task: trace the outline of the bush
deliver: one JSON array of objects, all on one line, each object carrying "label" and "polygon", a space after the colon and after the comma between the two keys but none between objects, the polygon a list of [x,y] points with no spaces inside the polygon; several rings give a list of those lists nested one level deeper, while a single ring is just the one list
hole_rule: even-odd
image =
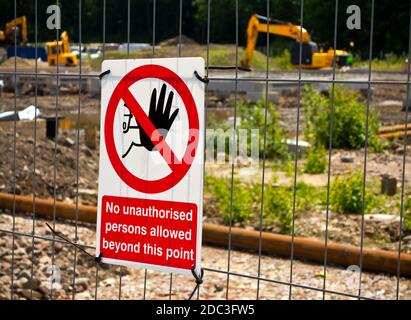
[{"label": "bush", "polygon": [[[254,199],[254,195],[248,187],[242,185],[238,179],[234,179],[232,206],[232,223],[243,223],[247,222],[253,213]],[[217,178],[206,176],[205,183],[206,191],[210,192],[215,197],[222,215],[225,224],[229,224],[230,222],[231,184],[231,180],[226,178]]]},{"label": "bush", "polygon": [[[265,101],[251,102],[244,101],[238,102],[238,111],[237,116],[241,117],[241,121],[237,123],[237,135],[236,139],[237,147],[240,141],[239,130],[246,130],[247,134],[247,153],[251,156],[251,142],[253,130],[258,130],[258,157],[262,159],[264,150],[264,137],[265,115]],[[267,113],[267,125],[266,148],[265,150],[267,159],[286,159],[286,146],[283,141],[284,139],[284,134],[279,124],[279,116],[273,104],[269,102]],[[219,117],[210,112],[207,116],[207,128],[218,129],[225,131],[229,130],[233,128],[224,117]],[[225,145],[225,152],[227,156],[230,153],[233,141],[232,132],[223,138]],[[221,140],[215,135],[210,135],[205,138],[214,140],[214,152],[217,152],[217,145]],[[212,140],[208,140],[207,144]]]},{"label": "bush", "polygon": [[[362,214],[363,178],[361,173],[355,173],[350,176],[341,178],[337,177],[331,186],[330,201],[332,208],[338,212],[347,213]],[[367,212],[372,206],[376,201],[375,197],[371,192],[366,189],[365,194],[364,205],[364,211]]]},{"label": "bush", "polygon": [[320,188],[307,184],[303,182],[297,182],[296,193],[296,212],[305,212],[313,210],[319,205],[325,203],[325,188]]},{"label": "bush", "polygon": [[288,49],[284,49],[280,55],[276,56],[273,58],[274,62],[280,69],[281,70],[292,70],[293,68],[293,66],[291,62],[291,54],[289,50]]},{"label": "bush", "polygon": [[[262,158],[264,150],[264,136],[265,114],[265,100],[253,103],[255,102],[249,102],[243,101],[239,103],[239,114],[241,117],[241,124],[239,125],[239,129],[247,129],[249,141],[248,146],[248,152],[250,152],[250,145],[251,139],[249,130],[254,129],[259,129],[259,154]],[[283,142],[284,134],[279,124],[279,115],[274,104],[269,103],[267,113],[267,125],[266,148],[265,152],[268,159],[279,158],[284,158],[286,153],[285,145]]]},{"label": "bush", "polygon": [[[282,233],[289,233],[292,225],[293,195],[293,186],[284,186],[272,187],[267,184],[264,190],[264,224],[266,225],[273,222],[277,223]],[[234,185],[232,207],[232,224],[238,223],[243,224],[250,223],[256,226],[259,225],[259,218],[261,207],[261,183],[245,184],[241,183],[238,179],[234,179]],[[216,202],[218,209],[222,214],[222,218],[225,224],[230,224],[230,198],[231,180],[227,178],[219,178],[206,176],[205,181],[205,191],[213,196]],[[296,212],[305,212],[314,208],[323,201],[324,190],[299,182],[296,188]]]},{"label": "bush", "polygon": [[[265,218],[279,222],[282,233],[290,233],[292,225],[293,196],[294,188],[293,186],[280,186],[272,188],[266,186],[265,191],[265,210],[264,208]],[[322,190],[306,184],[302,182],[298,182],[296,188],[296,212],[305,212],[311,210],[320,203],[323,197],[322,194]]]},{"label": "bush", "polygon": [[304,172],[306,173],[313,174],[320,174],[325,172],[327,165],[327,155],[325,151],[322,147],[318,147],[318,148],[312,150],[308,153],[306,161],[304,168]]},{"label": "bush", "polygon": [[[332,144],[333,148],[359,149],[365,147],[366,115],[366,104],[361,101],[358,93],[344,89],[337,85],[334,91],[334,114]],[[305,128],[305,135],[316,146],[328,148],[329,144],[329,128],[331,116],[331,89],[330,87],[328,96],[315,92],[310,86],[305,86],[303,94],[303,103],[305,114],[306,123]],[[378,130],[380,123],[379,116],[369,112],[369,129],[368,144],[372,149],[377,151],[381,149],[378,137]]]},{"label": "bush", "polygon": [[280,232],[286,234],[290,233],[292,225],[292,204],[293,198],[291,189],[287,190],[287,188],[281,186],[275,187],[265,186],[264,205],[264,218],[265,224],[272,222],[277,222],[280,228]]},{"label": "bush", "polygon": [[[295,173],[295,161],[289,160],[290,161],[286,161],[281,164],[282,166],[282,168],[285,172],[286,177],[291,178],[293,178]],[[299,168],[297,163],[297,175],[299,174],[298,170],[299,172],[300,166]]]}]

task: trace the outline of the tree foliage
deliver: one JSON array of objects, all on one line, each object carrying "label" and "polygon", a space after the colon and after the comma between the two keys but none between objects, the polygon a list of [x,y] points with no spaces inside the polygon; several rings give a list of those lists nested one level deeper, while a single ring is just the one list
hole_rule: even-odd
[{"label": "tree foliage", "polygon": [[[254,13],[298,24],[301,24],[301,0],[269,0],[269,7],[266,0],[238,0],[238,16],[236,16],[236,0],[182,0],[182,33],[201,43],[206,43],[207,37],[208,2],[211,2],[210,23],[210,41],[214,43],[236,43],[236,30],[240,46],[244,46],[246,41],[245,31],[249,17]],[[380,57],[385,53],[405,54],[408,50],[410,11],[410,3],[406,1],[396,1],[380,0],[375,2],[374,22],[373,57]],[[339,0],[337,19],[337,48],[347,48],[350,41],[355,43],[354,53],[359,54],[364,58],[368,58],[369,53],[371,14],[371,0]],[[303,24],[316,42],[326,49],[334,44],[335,1],[313,0],[304,0]],[[130,42],[153,42],[153,0],[130,1]],[[179,0],[156,0],[155,42],[178,35],[180,11]],[[106,42],[127,42],[127,0],[106,0]],[[82,42],[101,42],[103,38],[103,0],[82,0]],[[67,0],[60,0],[62,15],[62,27],[69,32],[71,39],[75,42],[79,40],[79,1]],[[38,41],[43,42],[56,38],[56,31],[46,29],[47,12],[45,8],[56,1],[38,0]],[[29,40],[34,43],[35,29],[35,0],[16,0],[16,16],[27,15],[29,24]],[[359,5],[361,9],[361,30],[348,30],[346,23],[348,16],[346,12],[347,7],[353,4]],[[15,16],[14,1],[0,0],[0,29]],[[270,52],[280,52],[290,45],[293,41],[270,35]],[[258,47],[265,46],[266,37],[259,37]],[[238,17],[238,30],[235,29]]]}]

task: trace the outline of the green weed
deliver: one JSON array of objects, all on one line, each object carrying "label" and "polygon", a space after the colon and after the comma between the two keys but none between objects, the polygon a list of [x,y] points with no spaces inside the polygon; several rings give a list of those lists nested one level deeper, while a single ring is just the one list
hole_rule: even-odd
[{"label": "green weed", "polygon": [[321,147],[317,147],[317,148],[309,151],[304,168],[304,172],[306,173],[313,174],[320,174],[325,172],[327,165],[327,154],[324,148]]},{"label": "green weed", "polygon": [[[333,182],[331,186],[330,201],[332,208],[338,212],[360,214],[362,213],[363,193],[363,178],[362,174],[358,172],[346,177],[337,177]],[[374,195],[367,187],[366,187],[364,201],[364,212],[369,213],[371,209],[376,207],[378,199]]]},{"label": "green weed", "polygon": [[[332,96],[331,87],[328,96],[316,92],[309,86],[305,86],[303,94],[303,102],[306,120],[305,131],[306,137],[313,143],[315,147],[320,146],[328,149],[329,144],[330,122],[333,114],[333,125],[332,144],[333,148],[359,149],[364,147],[366,138],[366,104],[360,98],[357,92],[347,90],[339,86],[335,86],[334,95],[334,113],[331,112],[332,101],[330,97]],[[379,115],[370,112],[369,116],[368,137],[368,145],[373,149],[378,151],[382,148],[378,137],[378,129],[380,125]]]}]

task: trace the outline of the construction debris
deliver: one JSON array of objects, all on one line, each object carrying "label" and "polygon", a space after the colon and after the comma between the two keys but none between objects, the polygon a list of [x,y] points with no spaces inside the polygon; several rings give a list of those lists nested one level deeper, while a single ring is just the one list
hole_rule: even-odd
[{"label": "construction debris", "polygon": [[0,114],[0,121],[12,121],[17,120],[15,121],[24,120],[33,120],[37,117],[38,118],[39,117],[41,113],[39,109],[32,105],[30,105],[30,106],[18,112],[12,111],[7,111]]}]

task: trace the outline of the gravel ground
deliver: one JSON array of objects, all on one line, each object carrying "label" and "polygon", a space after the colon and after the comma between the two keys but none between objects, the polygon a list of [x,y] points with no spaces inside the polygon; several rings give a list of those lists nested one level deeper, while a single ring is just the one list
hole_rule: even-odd
[{"label": "gravel ground", "polygon": [[[74,249],[69,246],[38,239],[34,241],[34,252],[31,238],[16,235],[13,280],[15,297],[24,299],[30,296],[30,288],[32,284],[34,299],[71,299],[73,294],[73,274],[76,274],[74,286],[76,299],[95,299],[96,267],[90,257],[79,253],[74,264]],[[56,160],[57,166],[54,172],[54,141],[46,140],[43,127],[37,134],[36,161],[36,197],[51,198],[55,192],[57,200],[73,203],[77,191],[76,174],[77,163],[76,152],[76,130],[61,130],[57,143]],[[146,287],[146,299],[182,299],[187,298],[195,284],[190,277],[160,273],[147,272],[146,286],[144,270],[102,265],[98,273],[98,299],[117,299],[119,295],[120,279],[122,273],[121,298],[142,299]],[[261,261],[261,277],[281,282],[274,283],[236,276],[230,276],[228,299],[254,299],[259,284],[259,298],[264,299],[288,299],[290,290],[289,284],[291,262],[277,257],[262,256]],[[33,128],[19,126],[17,130],[16,147],[16,194],[32,195],[33,187]],[[78,186],[80,204],[96,204],[98,150],[92,150],[85,146],[83,134],[81,131],[79,162],[80,166]],[[398,220],[367,220],[365,226],[365,244],[395,251],[398,244]],[[360,238],[360,216],[340,215],[330,213],[329,236],[331,240],[358,245]],[[361,291],[363,296],[381,299],[396,299],[397,278],[393,276],[364,273],[362,277]],[[376,178],[386,172],[400,180],[402,164],[401,145],[397,152],[390,154],[370,154],[367,163],[367,176]],[[0,298],[9,298],[11,285],[12,237],[10,233],[0,231]],[[356,295],[358,275],[349,272],[344,268],[331,266],[327,268],[326,289]],[[293,267],[293,283],[322,289],[324,280],[323,266],[294,260]],[[332,157],[332,176],[349,173],[362,168],[364,152],[334,150]],[[296,227],[299,235],[324,239],[325,212],[310,212],[302,216],[296,215]],[[201,288],[200,299],[225,299],[227,292],[227,274],[206,271],[204,282]],[[251,253],[232,251],[230,263],[231,271],[254,276],[258,274],[258,256]],[[203,262],[205,267],[227,271],[227,251],[223,248],[213,248],[205,246],[203,250]],[[0,191],[13,193],[13,162],[10,156],[0,157]],[[59,115],[77,111],[78,96],[69,94],[59,97]],[[81,224],[77,229],[79,242],[94,246],[95,240],[94,225]],[[295,114],[295,98],[288,97],[283,101],[279,101],[281,118],[290,123]],[[4,154],[13,155],[14,141],[11,129],[0,128],[0,142]],[[292,287],[292,299],[323,299],[322,291]],[[33,223],[28,215],[17,215],[15,231],[26,233],[32,233]],[[56,98],[52,96],[39,96],[38,105],[44,113],[54,115]],[[84,94],[81,99],[82,112],[98,112],[99,101]],[[62,281],[55,286],[51,297],[48,279],[51,265],[58,265]],[[395,91],[388,89],[373,96],[375,100],[391,99],[396,100],[402,99],[403,89]],[[326,175],[308,175],[303,174],[298,179],[313,185],[322,186],[326,184]],[[76,231],[74,224],[58,221],[55,228],[66,236],[73,238]],[[411,299],[411,280],[400,278],[400,299]],[[0,102],[0,112],[13,109],[14,94],[4,93]],[[14,220],[9,212],[0,212],[0,229],[11,230]],[[36,235],[51,237],[51,232],[44,226],[47,220],[41,219],[34,223]],[[34,103],[34,95],[17,98],[18,110]],[[391,114],[398,114],[399,106],[395,105],[391,113],[386,118],[386,123],[396,122]],[[402,247],[405,252],[411,252],[411,237],[407,236]],[[290,178],[277,172],[279,183],[290,184]],[[326,299],[340,299],[345,297],[340,295],[326,294]],[[407,170],[405,176],[407,187],[411,181],[411,171]],[[352,158],[352,163],[340,162],[342,156]],[[249,178],[245,167],[238,173]],[[220,168],[219,175],[232,172]],[[266,173],[267,180],[274,173],[269,169]],[[54,191],[54,173],[58,183]],[[34,258],[32,282],[31,278],[32,258]],[[387,110],[387,106],[381,105],[381,109]],[[381,237],[375,240],[373,234]],[[67,88],[74,92],[76,88]],[[410,161],[407,156],[407,168]]]},{"label": "gravel ground", "polygon": [[[18,300],[30,298],[30,285],[33,285],[33,299],[71,299],[73,292],[73,274],[76,274],[74,287],[76,299],[94,299],[96,290],[96,267],[92,259],[83,253],[78,254],[74,263],[74,249],[69,245],[55,242],[53,255],[53,241],[36,239],[32,251],[32,238],[16,234],[14,244],[13,292]],[[102,264],[98,269],[97,292],[97,299],[118,299],[121,273],[121,299],[143,299],[145,270],[106,265]],[[259,286],[259,299],[288,299],[290,290],[289,281],[291,264],[289,259],[267,256],[261,256],[261,277],[279,282],[260,281]],[[227,269],[227,250],[223,248],[215,248],[204,246],[202,254],[203,266],[221,271],[222,273],[206,270],[204,277],[204,283],[201,287],[200,299],[225,299],[227,292],[227,277],[224,273]],[[192,277],[148,271],[147,276],[145,298],[150,299],[186,299],[195,286]],[[319,289],[323,288],[324,277],[323,266],[295,260],[293,264],[293,283],[304,287],[293,286],[291,299],[322,299],[323,295]],[[390,275],[364,272],[362,276],[361,289],[362,297],[381,299],[396,299],[397,277]],[[11,233],[0,231],[0,298],[9,299],[11,295],[11,273],[13,237]],[[358,274],[336,266],[327,266],[326,287],[329,291],[355,295],[358,290]],[[231,274],[229,278],[228,299],[255,299],[258,285],[257,280]],[[231,251],[230,272],[252,276],[258,275],[258,255],[245,252]],[[95,239],[95,225],[78,224],[77,231],[79,242],[94,247]],[[15,221],[15,232],[31,234],[33,226],[31,216],[16,214]],[[399,299],[411,299],[411,279],[400,278]],[[74,224],[69,224],[56,220],[56,229],[71,240],[76,229]],[[37,218],[34,224],[36,235],[50,238],[51,234],[45,225],[48,220]],[[13,216],[3,211],[0,215],[0,230],[11,230],[13,225]],[[51,293],[49,279],[52,264],[59,267],[60,283],[54,285]],[[347,299],[346,296],[327,292],[325,299]],[[31,280],[32,257],[34,258],[33,271],[33,279]],[[88,249],[89,253],[94,254],[94,249]],[[308,286],[316,289],[305,289]],[[172,285],[170,292],[170,281]]]},{"label": "gravel ground", "polygon": [[[78,95],[78,91],[73,90],[75,94],[67,94],[61,93],[56,101],[56,96],[51,95],[37,96],[37,106],[44,115],[50,115],[54,116],[56,112],[56,104],[57,102],[58,115],[63,116],[69,113],[77,113],[79,100]],[[100,101],[88,94],[82,94],[80,99],[82,113],[94,113],[99,111],[100,105]],[[0,112],[14,110],[14,93],[6,92],[1,95],[0,104]],[[35,97],[34,93],[19,96],[16,100],[16,109],[19,111],[31,105],[35,105]]]},{"label": "gravel ground", "polygon": [[[76,175],[79,163],[79,173],[78,186],[80,203],[96,205],[97,193],[98,167],[99,156],[97,150],[92,150],[85,145],[83,131],[80,132],[79,158],[77,162],[77,138],[75,130],[66,130],[60,129],[57,142],[45,138],[45,128],[38,127],[36,142],[33,138],[33,128],[26,128],[22,127],[17,128],[16,145],[16,170],[13,170],[14,137],[12,129],[0,128],[0,144],[5,157],[0,157],[0,192],[13,193],[24,195],[32,195],[34,186],[37,197],[48,198],[55,196],[57,200],[73,203],[76,197],[77,183]],[[34,154],[34,145],[35,141],[36,158],[35,172],[33,172]],[[14,171],[16,184],[14,187]]]},{"label": "gravel ground", "polygon": [[[45,137],[44,129],[38,128],[36,143],[36,169],[33,175],[34,148],[33,129],[22,126],[17,128],[16,147],[16,186],[14,190],[13,175],[13,160],[14,140],[12,128],[0,128],[0,144],[4,153],[10,156],[0,157],[0,192],[14,193],[25,195],[32,195],[33,189],[33,182],[35,182],[36,197],[43,198],[53,198],[55,192],[57,200],[75,204],[77,187],[79,192],[79,202],[83,204],[96,205],[97,199],[98,159],[98,149],[92,150],[85,145],[83,131],[80,132],[79,179],[77,184],[76,130],[60,129],[57,144]],[[365,245],[391,250],[397,250],[399,233],[398,209],[394,208],[392,212],[387,212],[394,218],[390,220],[367,220],[365,224]],[[358,246],[360,241],[361,219],[360,215],[341,215],[330,212],[329,221],[329,239]],[[402,156],[397,154],[370,154],[367,163],[367,173],[368,179],[379,179],[381,174],[388,173],[401,181],[402,165]],[[312,237],[324,239],[326,218],[324,210],[319,209],[312,212],[296,213],[296,232],[299,236]],[[332,156],[332,177],[352,172],[361,169],[363,164],[363,153],[359,151],[352,151],[334,150]],[[215,201],[206,194],[205,201],[205,215],[210,222],[219,224],[223,223],[221,213],[215,205]],[[265,175],[266,181],[272,181],[276,175],[278,184],[287,185],[292,185],[293,181],[282,171],[274,171],[271,166],[267,166]],[[261,168],[257,174],[249,168],[238,165],[235,170],[244,181],[261,182]],[[315,186],[326,186],[327,182],[326,174],[315,175],[299,174],[298,181],[302,181]],[[206,173],[221,176],[231,176],[231,164],[221,165],[206,164]],[[402,252],[411,252],[411,235],[403,232]],[[405,176],[406,185],[405,192],[409,195],[409,187],[411,180],[411,171],[407,170]],[[264,227],[266,231],[282,232],[272,223]],[[249,227],[259,228],[258,214],[255,215],[255,224],[250,223]],[[342,156],[353,159],[349,164],[341,161]],[[407,156],[407,167],[411,164],[411,160]],[[54,175],[56,175],[56,186],[54,186]],[[54,163],[54,155],[56,159],[56,167]],[[399,190],[397,196],[399,204]],[[55,155],[55,145],[57,150]]]}]

